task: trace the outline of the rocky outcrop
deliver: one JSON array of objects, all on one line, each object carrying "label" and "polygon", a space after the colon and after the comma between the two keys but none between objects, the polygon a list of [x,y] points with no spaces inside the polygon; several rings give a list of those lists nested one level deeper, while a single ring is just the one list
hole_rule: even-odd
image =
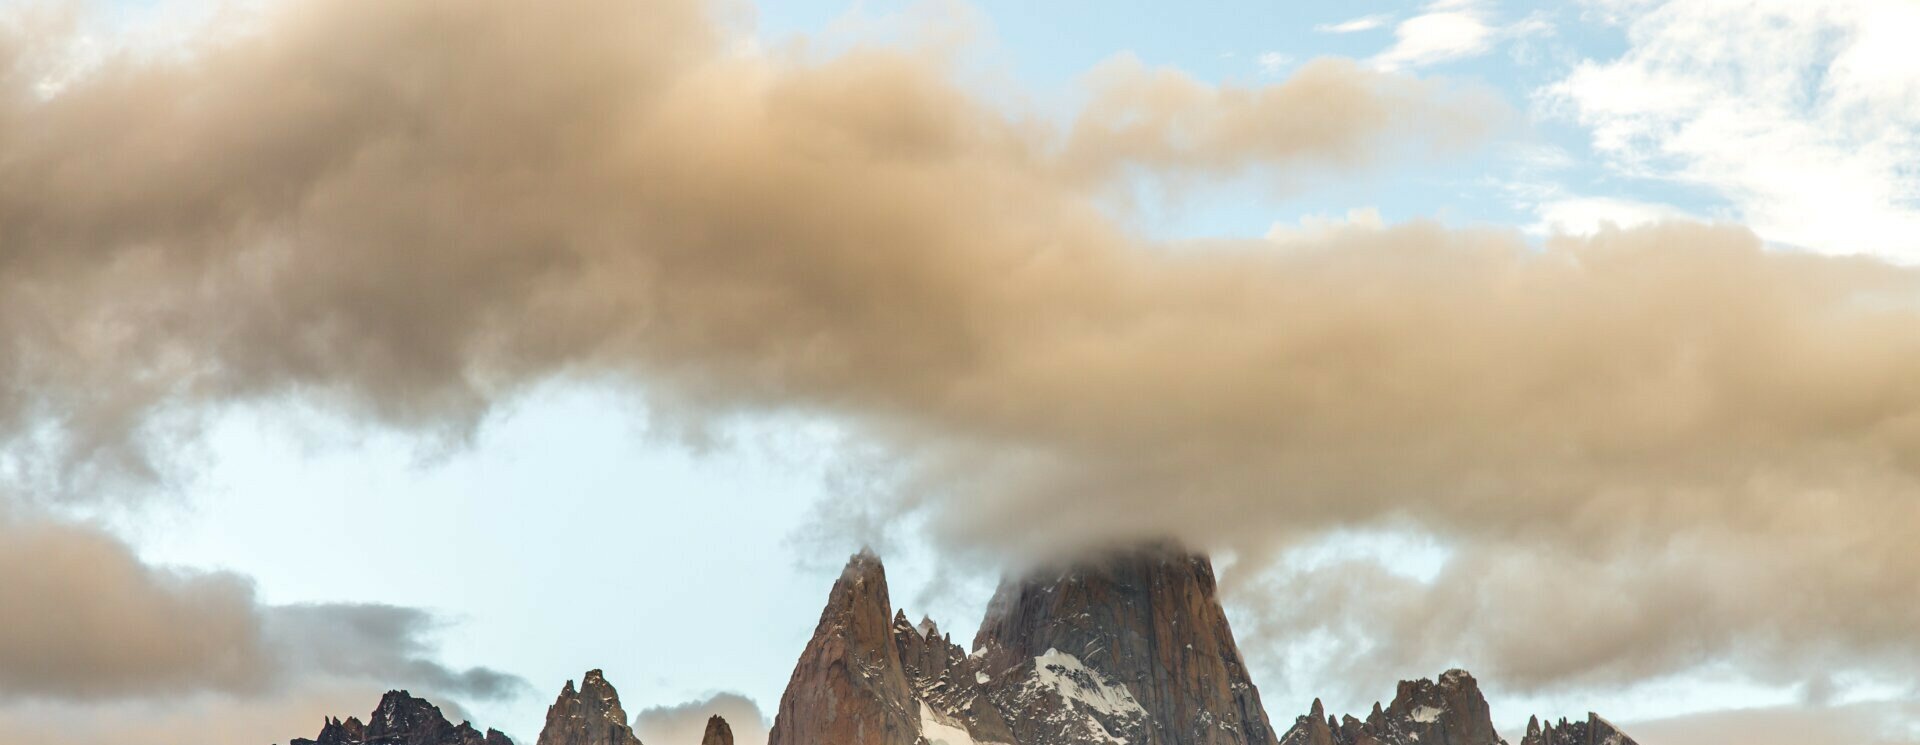
[{"label": "rocky outcrop", "polygon": [[1488,705],[1472,674],[1456,669],[1442,674],[1438,680],[1421,679],[1401,682],[1391,703],[1384,708],[1377,702],[1365,721],[1348,716],[1337,720],[1325,714],[1320,700],[1316,700],[1309,714],[1299,718],[1281,740],[1282,745],[1506,745],[1493,726]]},{"label": "rocky outcrop", "polygon": [[993,696],[1021,745],[1127,742],[1131,745],[1268,745],[1277,741],[1216,595],[1216,582],[1209,559],[1169,544],[1158,544],[1041,571],[1002,585],[974,642],[984,673],[995,682]]},{"label": "rocky outcrop", "polygon": [[455,725],[446,719],[439,708],[422,699],[411,696],[407,691],[389,691],[364,723],[355,717],[346,719],[330,718],[325,720],[321,731],[315,739],[296,738],[289,741],[290,745],[512,745],[511,739],[491,728],[482,735],[468,721]]},{"label": "rocky outcrop", "polygon": [[1633,739],[1620,732],[1615,726],[1595,713],[1589,712],[1587,720],[1571,722],[1564,718],[1560,719],[1557,725],[1540,723],[1537,718],[1530,718],[1526,735],[1520,745],[1638,745]]},{"label": "rocky outcrop", "polygon": [[918,707],[907,680],[891,628],[892,609],[882,562],[867,550],[851,559],[833,588],[812,637],[795,668],[779,706],[768,745],[916,745],[921,739]]},{"label": "rocky outcrop", "polygon": [[701,745],[734,745],[733,733],[730,726],[722,716],[714,715],[709,718],[702,738]]},{"label": "rocky outcrop", "polygon": [[[1462,670],[1449,670],[1437,680],[1401,681],[1392,702],[1384,708],[1377,703],[1365,721],[1349,716],[1336,719],[1326,714],[1319,700],[1315,700],[1308,715],[1297,718],[1291,729],[1281,738],[1281,745],[1506,745],[1491,722],[1488,705],[1473,676]],[[1638,745],[1605,720],[1590,712],[1588,721],[1542,725],[1537,718],[1531,720],[1521,745]]]},{"label": "rocky outcrop", "polygon": [[605,678],[601,670],[595,669],[586,672],[577,691],[572,680],[567,681],[547,713],[545,724],[538,738],[538,745],[642,745],[629,726],[627,715],[621,705],[617,690]]},{"label": "rocky outcrop", "polygon": [[954,740],[970,740],[977,743],[1015,743],[1015,737],[989,695],[990,677],[982,671],[979,658],[969,655],[930,619],[924,618],[918,625],[909,623],[904,613],[897,613],[893,625],[893,636],[911,692],[920,712],[922,735],[930,745],[965,745]]}]

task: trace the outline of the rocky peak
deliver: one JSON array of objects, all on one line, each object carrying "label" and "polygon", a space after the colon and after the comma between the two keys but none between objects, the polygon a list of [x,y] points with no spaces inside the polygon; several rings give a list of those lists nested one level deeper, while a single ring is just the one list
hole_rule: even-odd
[{"label": "rocky peak", "polygon": [[797,663],[781,701],[769,739],[769,745],[915,745],[920,739],[919,713],[902,666],[884,568],[872,551],[865,550],[851,557],[829,595],[813,635]]},{"label": "rocky peak", "polygon": [[[1018,687],[1000,686],[995,694],[1021,742],[1108,742],[1121,738],[1134,745],[1267,745],[1276,739],[1216,595],[1216,584],[1210,560],[1172,544],[1158,543],[1035,571],[1020,579],[1002,582],[973,646],[985,659],[985,673],[1002,682],[1026,681]],[[1059,703],[1051,707],[1073,715],[1053,718],[1032,716],[1035,703],[1024,699],[1046,688]]]},{"label": "rocky peak", "polygon": [[730,726],[722,716],[714,715],[709,718],[702,738],[701,745],[734,745],[733,735]]},{"label": "rocky peak", "polygon": [[294,738],[289,745],[513,745],[504,734],[490,729],[484,736],[466,721],[456,726],[446,719],[438,707],[403,690],[394,690],[385,694],[364,725],[358,718],[324,720],[322,730],[316,739]]},{"label": "rocky peak", "polygon": [[617,691],[599,669],[586,671],[577,690],[572,680],[567,681],[555,701],[549,708],[544,726],[538,740],[538,745],[641,745],[628,724],[627,715],[621,705]]},{"label": "rocky peak", "polygon": [[1589,712],[1587,720],[1571,722],[1564,718],[1560,719],[1557,725],[1551,723],[1543,724],[1536,717],[1529,720],[1527,733],[1520,745],[1638,745],[1633,739],[1620,732],[1615,726],[1595,713]]},{"label": "rocky peak", "polygon": [[1321,702],[1316,699],[1309,714],[1297,719],[1292,729],[1281,738],[1282,745],[1506,745],[1492,726],[1489,709],[1475,679],[1463,670],[1450,670],[1435,680],[1423,679],[1400,682],[1393,701],[1383,708],[1377,701],[1364,721],[1347,716],[1337,722],[1326,716]]},{"label": "rocky peak", "polygon": [[[1400,682],[1393,701],[1383,708],[1378,702],[1364,722],[1347,715],[1337,722],[1326,716],[1319,700],[1315,701],[1308,715],[1297,718],[1293,727],[1281,739],[1281,745],[1506,745],[1492,726],[1487,704],[1473,676],[1462,670],[1450,670],[1435,680],[1424,679]],[[1605,720],[1591,713],[1586,722],[1543,724],[1536,718],[1530,720],[1521,745],[1638,745]]]}]

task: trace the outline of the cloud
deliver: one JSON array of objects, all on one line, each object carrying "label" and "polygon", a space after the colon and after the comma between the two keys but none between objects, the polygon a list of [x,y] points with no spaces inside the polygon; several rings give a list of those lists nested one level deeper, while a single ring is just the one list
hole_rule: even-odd
[{"label": "cloud", "polygon": [[766,742],[768,726],[760,709],[751,699],[735,693],[721,692],[704,699],[676,705],[652,707],[641,710],[634,717],[632,726],[638,738],[651,745],[700,745],[709,717],[719,715],[727,721],[738,745],[761,745]]},{"label": "cloud", "polygon": [[188,694],[159,700],[143,699],[83,702],[51,701],[0,703],[0,731],[6,732],[10,741],[50,745],[98,745],[102,743],[148,743],[152,745],[256,745],[285,742],[292,737],[312,737],[321,729],[323,716],[358,716],[364,719],[385,689],[373,683],[354,685],[318,685],[255,695],[216,693]]},{"label": "cloud", "polygon": [[1295,61],[1291,56],[1276,51],[1269,51],[1259,54],[1257,61],[1263,74],[1271,76],[1281,74],[1286,67]]},{"label": "cloud", "polygon": [[75,526],[0,520],[0,697],[41,696],[84,698],[202,688],[234,691],[265,683],[271,675],[251,586],[234,575],[175,573],[144,566],[125,545],[103,534]]},{"label": "cloud", "polygon": [[[0,120],[9,144],[0,184],[0,345],[0,462],[40,495],[72,495],[101,480],[152,477],[154,442],[178,442],[210,405],[298,394],[354,418],[459,436],[498,399],[545,375],[643,372],[752,404],[790,397],[779,377],[819,363],[810,376],[853,361],[832,337],[891,342],[889,369],[965,352],[915,324],[963,321],[894,315],[905,299],[963,289],[948,277],[1056,240],[1076,247],[1115,229],[1089,194],[1142,172],[1199,179],[1269,168],[1367,164],[1383,141],[1454,149],[1485,130],[1488,100],[1472,93],[1320,60],[1271,87],[1223,87],[1120,59],[1091,76],[1089,109],[1063,131],[1004,116],[953,86],[939,58],[864,47],[821,63],[733,52],[694,2],[633,6],[581,0],[536,23],[495,5],[466,14],[346,0],[263,8],[251,34],[215,36],[179,55],[112,58],[43,99],[27,75],[11,75]],[[0,69],[26,69],[52,41],[25,30],[0,42]],[[984,231],[954,222],[1003,200],[1026,201],[1006,228]],[[768,357],[723,364],[742,378],[722,382],[695,368],[761,343]],[[863,300],[839,284],[884,276],[891,288]],[[986,254],[971,249],[992,239],[1007,245]]]},{"label": "cloud", "polygon": [[[253,743],[302,733],[322,712],[357,711],[370,706],[388,686],[410,686],[433,695],[492,701],[519,693],[526,684],[517,678],[482,668],[454,671],[432,660],[433,618],[415,609],[370,605],[273,606],[259,603],[246,579],[226,573],[176,571],[144,565],[124,543],[86,526],[20,516],[0,517],[0,727],[15,735],[60,730],[35,742],[174,741],[190,736],[198,743]],[[148,727],[141,738],[118,737],[142,727]],[[285,729],[297,713],[301,730]]]},{"label": "cloud", "polygon": [[1636,735],[1650,742],[1737,742],[1746,745],[1796,745],[1809,742],[1857,743],[1863,745],[1908,745],[1920,742],[1920,711],[1911,701],[1872,701],[1832,706],[1795,706],[1719,711],[1661,720],[1632,723],[1626,726]]},{"label": "cloud", "polygon": [[1563,197],[1553,199],[1534,205],[1534,211],[1540,220],[1528,228],[1530,233],[1549,234],[1591,235],[1607,227],[1630,228],[1671,220],[1700,220],[1698,218],[1669,205],[1612,197]]},{"label": "cloud", "polygon": [[1387,69],[1427,65],[1450,60],[1481,55],[1490,50],[1496,37],[1495,30],[1480,11],[1471,5],[1448,4],[1428,7],[1428,11],[1401,22],[1394,29],[1396,40],[1394,45],[1374,58],[1375,64]]},{"label": "cloud", "polygon": [[1314,30],[1321,33],[1344,34],[1361,32],[1378,29],[1383,27],[1392,20],[1392,16],[1385,14],[1375,14],[1355,18],[1338,23],[1315,25]]},{"label": "cloud", "polygon": [[1478,0],[1439,0],[1426,6],[1423,12],[1400,22],[1394,29],[1396,43],[1371,59],[1373,66],[1388,70],[1417,67],[1479,56],[1489,52],[1501,40],[1551,32],[1552,25],[1536,15],[1504,26],[1497,23]]},{"label": "cloud", "polygon": [[[267,10],[249,31],[164,58],[115,58],[47,95],[16,74],[0,96],[0,418],[23,463],[54,459],[49,472],[138,470],[154,443],[189,437],[195,411],[293,397],[361,421],[456,437],[497,403],[552,378],[637,386],[690,419],[772,411],[827,415],[885,454],[891,481],[863,506],[876,518],[925,517],[941,546],[1021,555],[1165,533],[1268,563],[1323,531],[1406,520],[1460,553],[1459,582],[1506,592],[1616,566],[1596,599],[1555,589],[1552,603],[1509,602],[1496,623],[1438,623],[1431,632],[1540,686],[1660,670],[1642,658],[1607,656],[1625,638],[1761,676],[1795,675],[1817,654],[1872,670],[1915,659],[1920,556],[1910,541],[1920,457],[1920,272],[1877,261],[1770,252],[1745,228],[1669,223],[1532,245],[1518,232],[1360,219],[1189,250],[1142,236],[1116,194],[1143,177],[1203,182],[1252,175],[1326,177],[1469,147],[1498,123],[1484,94],[1322,59],[1267,87],[1219,86],[1122,58],[1088,75],[1085,107],[1061,124],[993,106],[957,86],[939,56],[861,47],[818,61],[796,53],[737,54],[696,3],[575,0],[530,12],[503,0],[458,5],[296,1]],[[1408,590],[1406,607],[1316,590],[1299,612],[1350,618],[1486,618],[1484,599]],[[1431,654],[1410,642],[1360,659],[1380,666]],[[1754,599],[1797,601],[1815,586],[1813,609],[1779,614]],[[1751,599],[1700,592],[1731,576]],[[1768,634],[1790,629],[1803,653],[1783,653]],[[1722,626],[1706,637],[1682,600]],[[1588,633],[1539,642],[1571,620]],[[18,36],[6,61],[32,57]]]},{"label": "cloud", "polygon": [[1583,61],[1562,81],[1544,90],[1544,98],[1591,130],[1593,146],[1621,173],[1708,188],[1733,203],[1736,214],[1766,239],[1823,252],[1873,254],[1911,260],[1920,256],[1919,176],[1903,165],[1920,159],[1920,142],[1912,135],[1920,113],[1920,63],[1905,48],[1920,28],[1920,9],[1911,4],[1861,1],[1818,3],[1678,0],[1647,4],[1622,17],[1630,44],[1617,59]]}]

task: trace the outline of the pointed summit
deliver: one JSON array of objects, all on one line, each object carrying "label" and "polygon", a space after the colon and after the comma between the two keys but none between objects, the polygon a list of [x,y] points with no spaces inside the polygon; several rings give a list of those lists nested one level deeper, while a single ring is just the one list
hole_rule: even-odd
[{"label": "pointed summit", "polygon": [[709,719],[700,745],[734,745],[733,733],[730,726],[723,717],[714,714]]},{"label": "pointed summit", "polygon": [[769,738],[769,745],[915,745],[919,740],[919,717],[897,651],[891,621],[895,612],[889,598],[884,566],[869,548],[852,556],[832,589],[813,636],[799,659],[783,696]]},{"label": "pointed summit", "polygon": [[584,674],[577,692],[572,681],[567,681],[558,697],[548,710],[546,721],[538,740],[538,745],[642,745],[628,725],[627,715],[621,705],[617,690],[605,678],[601,670],[595,669]]}]

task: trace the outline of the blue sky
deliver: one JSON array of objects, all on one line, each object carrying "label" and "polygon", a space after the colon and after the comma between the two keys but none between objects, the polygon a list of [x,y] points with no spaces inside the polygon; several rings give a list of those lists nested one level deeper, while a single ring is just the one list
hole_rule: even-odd
[{"label": "blue sky", "polygon": [[[1919,256],[1920,172],[1902,157],[1920,154],[1920,64],[1888,37],[1920,26],[1912,7],[1864,2],[1817,10],[1783,4],[1724,58],[1705,42],[1747,16],[1738,3],[1613,0],[1578,3],[1475,2],[1311,4],[1298,2],[858,4],[795,0],[757,7],[741,41],[767,49],[805,42],[819,56],[859,43],[905,44],[958,32],[966,81],[1011,107],[1051,114],[1071,110],[1080,75],[1119,54],[1221,83],[1250,86],[1276,82],[1313,57],[1334,56],[1495,92],[1514,112],[1496,138],[1464,153],[1357,173],[1309,173],[1281,187],[1253,178],[1168,197],[1157,182],[1139,180],[1142,230],[1162,238],[1256,237],[1311,221],[1415,221],[1521,230],[1530,241],[1677,216],[1747,223],[1777,250],[1873,255],[1905,262]],[[169,500],[130,514],[107,510],[103,518],[151,563],[244,573],[268,603],[367,602],[426,607],[442,617],[440,657],[453,666],[486,665],[525,677],[535,688],[516,700],[471,705],[475,719],[529,741],[560,682],[603,667],[633,711],[737,690],[771,712],[843,556],[859,546],[810,528],[826,502],[860,485],[834,422],[789,415],[744,418],[706,444],[656,424],[634,393],[554,381],[492,415],[469,441],[437,442],[338,419],[297,404],[228,409],[187,456],[197,466]],[[1732,705],[1790,704],[1803,699],[1796,681],[1753,681],[1708,668],[1616,692],[1581,688],[1511,696],[1491,680],[1496,721],[1510,729],[1531,713],[1579,714],[1592,707],[1623,721],[1659,719]],[[968,638],[994,578],[935,576],[941,558],[913,541],[914,526],[891,526],[886,549],[896,602]],[[1374,681],[1372,696],[1345,696],[1271,664],[1255,671],[1273,717],[1286,722],[1320,694],[1333,710],[1360,711],[1392,690],[1391,680]],[[1448,551],[1403,535],[1336,535],[1305,551],[1370,556],[1408,576],[1429,577]],[[132,12],[133,25],[163,21],[175,7]],[[1845,215],[1825,200],[1844,191]]]}]

